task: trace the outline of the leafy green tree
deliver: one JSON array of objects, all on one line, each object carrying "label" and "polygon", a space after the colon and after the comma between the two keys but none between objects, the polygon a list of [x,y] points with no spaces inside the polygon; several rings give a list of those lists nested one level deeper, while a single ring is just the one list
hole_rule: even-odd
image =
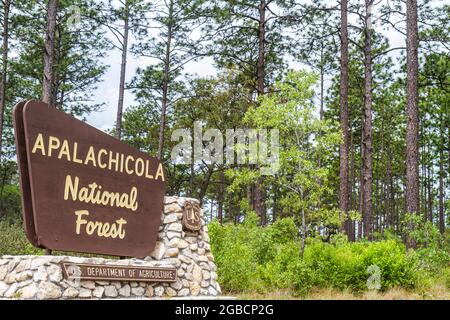
[{"label": "leafy green tree", "polygon": [[[330,168],[318,167],[317,160],[319,156],[325,160],[333,155],[332,151],[340,142],[340,134],[332,124],[330,120],[320,120],[315,114],[315,107],[312,101],[314,93],[312,88],[317,80],[315,75],[302,71],[288,73],[285,79],[276,83],[274,87],[274,93],[265,95],[260,101],[260,105],[256,108],[251,108],[246,114],[243,122],[256,128],[263,128],[278,129],[280,138],[280,168],[274,177],[268,178],[278,185],[281,195],[279,201],[279,206],[294,215],[300,223],[302,240],[301,253],[304,249],[306,237],[315,227],[319,228],[326,225],[339,226],[340,224],[338,211],[321,205],[320,199],[333,191],[328,183],[331,173]],[[261,173],[255,170],[248,169],[241,172],[230,172],[234,179],[231,189],[238,188],[250,180],[258,179]]]}]

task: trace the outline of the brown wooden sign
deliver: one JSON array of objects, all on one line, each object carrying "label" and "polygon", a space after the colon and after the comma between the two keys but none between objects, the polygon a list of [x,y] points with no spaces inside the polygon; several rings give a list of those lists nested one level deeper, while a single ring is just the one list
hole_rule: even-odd
[{"label": "brown wooden sign", "polygon": [[199,205],[196,204],[186,203],[184,207],[184,209],[182,219],[182,224],[185,230],[195,232],[199,231],[201,229],[200,214],[200,209]]},{"label": "brown wooden sign", "polygon": [[177,282],[177,270],[173,268],[145,267],[111,265],[88,264],[67,263],[61,263],[64,278],[71,281],[82,280],[96,280],[119,281],[155,282]]},{"label": "brown wooden sign", "polygon": [[42,102],[30,101],[26,103],[18,103],[13,112],[17,152],[20,176],[25,229],[28,240],[37,247],[58,250],[136,257],[143,257],[150,254],[154,248],[163,207],[163,199],[165,191],[165,173],[161,162],[94,128]]}]

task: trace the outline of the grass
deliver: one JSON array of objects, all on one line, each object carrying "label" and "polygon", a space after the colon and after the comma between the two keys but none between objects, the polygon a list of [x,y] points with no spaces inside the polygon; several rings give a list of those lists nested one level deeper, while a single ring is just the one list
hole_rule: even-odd
[{"label": "grass", "polygon": [[358,294],[347,291],[341,291],[333,289],[327,289],[317,288],[312,290],[307,296],[303,297],[295,296],[293,292],[289,290],[273,290],[267,293],[249,292],[242,293],[230,292],[223,293],[224,295],[231,296],[235,296],[239,299],[244,300],[319,300],[450,300],[450,288],[446,287],[446,285],[441,283],[437,283],[426,290],[408,290],[401,288],[394,288],[385,292],[377,291],[368,291]]}]

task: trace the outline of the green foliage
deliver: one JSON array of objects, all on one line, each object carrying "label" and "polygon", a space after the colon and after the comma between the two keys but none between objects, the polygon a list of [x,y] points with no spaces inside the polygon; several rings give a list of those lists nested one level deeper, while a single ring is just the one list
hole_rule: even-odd
[{"label": "green foliage", "polygon": [[298,230],[292,218],[281,219],[268,227],[258,227],[256,214],[248,214],[243,224],[229,224],[221,225],[215,221],[210,224],[211,247],[218,266],[219,280],[224,289],[232,291],[248,291],[252,290],[265,291],[273,289],[291,289],[300,295],[305,295],[312,287],[331,288],[360,292],[368,290],[368,284],[379,270],[379,289],[384,290],[395,287],[412,288],[419,286],[423,280],[438,268],[444,269],[439,275],[445,280],[448,276],[449,253],[442,249],[424,248],[415,252],[406,252],[405,246],[399,241],[395,239],[381,240],[377,242],[348,242],[345,235],[340,234],[334,235],[329,243],[324,242],[319,238],[309,238],[302,258],[300,254],[300,242],[298,238]]},{"label": "green foliage", "polygon": [[0,219],[0,256],[5,255],[38,255],[43,253],[43,251],[33,247],[31,243],[27,240],[22,224],[22,220],[20,216],[16,213],[15,215],[11,214],[6,215]]}]

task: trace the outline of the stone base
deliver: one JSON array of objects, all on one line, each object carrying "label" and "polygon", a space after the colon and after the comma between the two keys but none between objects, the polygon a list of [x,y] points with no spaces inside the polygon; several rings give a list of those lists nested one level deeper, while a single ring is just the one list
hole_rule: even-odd
[{"label": "stone base", "polygon": [[[187,233],[183,230],[181,222],[183,206],[188,202],[199,202],[195,199],[172,197],[166,197],[157,244],[153,253],[144,259],[127,259],[123,260],[64,256],[4,256],[0,258],[0,298],[37,299],[119,299],[130,298],[139,299],[181,297],[205,297],[216,298],[222,293],[217,280],[216,266],[210,250],[209,239],[204,219],[201,217],[202,229],[196,234]],[[178,280],[173,283],[145,282],[70,280],[63,279],[60,262],[155,267],[172,267],[177,269]]]}]

